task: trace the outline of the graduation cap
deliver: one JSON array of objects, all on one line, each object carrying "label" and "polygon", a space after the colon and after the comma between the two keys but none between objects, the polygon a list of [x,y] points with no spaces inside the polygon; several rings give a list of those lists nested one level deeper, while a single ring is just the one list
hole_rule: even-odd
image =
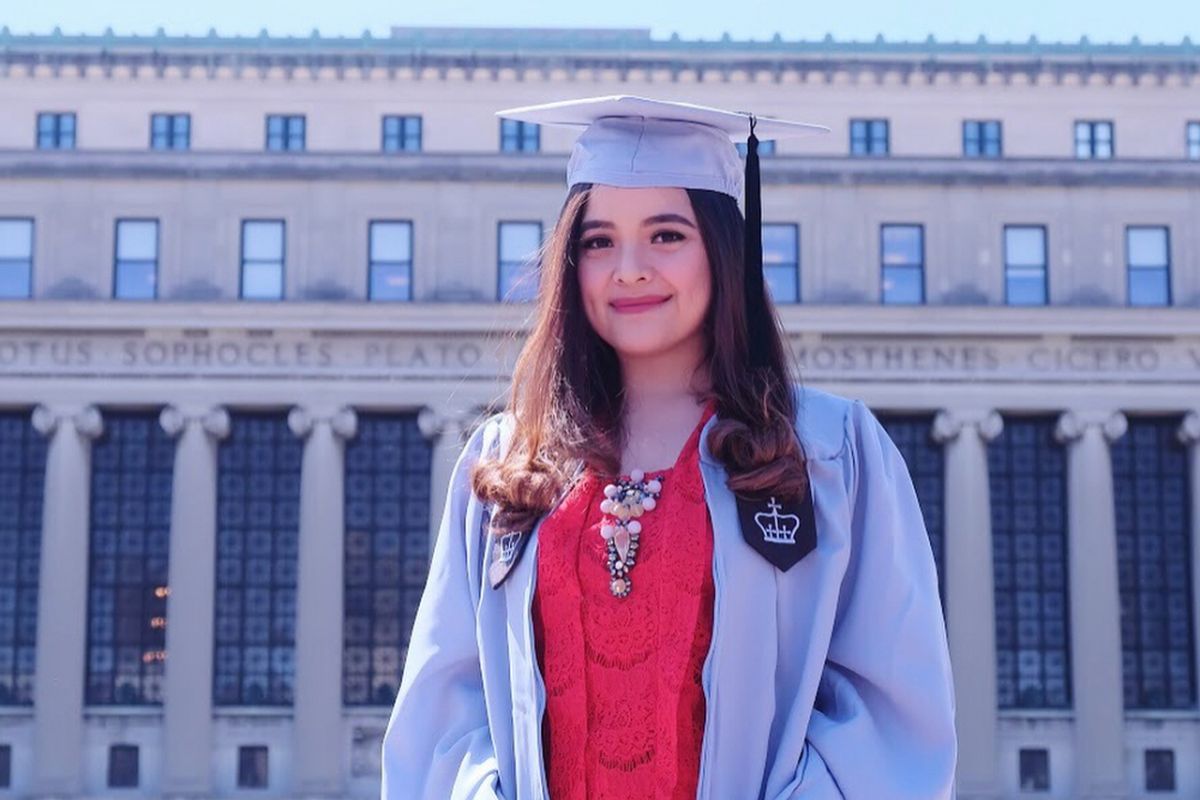
[{"label": "graduation cap", "polygon": [[[745,239],[745,289],[748,303],[765,292],[762,267],[761,194],[757,146],[759,139],[775,139],[815,132],[830,132],[823,126],[686,103],[623,95],[615,95],[563,101],[496,111],[496,116],[527,122],[581,129],[567,165],[567,184],[596,183],[623,187],[672,187],[714,190],[741,201],[744,189]],[[761,341],[759,327],[770,324],[757,313],[749,318],[751,342]],[[747,142],[744,166],[733,142]],[[757,358],[758,348],[752,348],[751,359]]]}]

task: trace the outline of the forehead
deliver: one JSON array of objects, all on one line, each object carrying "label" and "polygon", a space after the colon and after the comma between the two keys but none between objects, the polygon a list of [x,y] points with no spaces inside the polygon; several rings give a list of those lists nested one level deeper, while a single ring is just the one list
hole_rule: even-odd
[{"label": "forehead", "polygon": [[594,184],[589,191],[584,220],[603,219],[612,221],[630,219],[639,221],[646,217],[664,213],[675,213],[694,221],[694,213],[686,190],[674,187],[620,187],[601,184]]}]

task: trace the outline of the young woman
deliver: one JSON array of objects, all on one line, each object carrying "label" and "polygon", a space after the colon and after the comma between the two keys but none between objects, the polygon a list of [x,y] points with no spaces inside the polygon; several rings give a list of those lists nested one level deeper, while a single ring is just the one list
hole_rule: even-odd
[{"label": "young woman", "polygon": [[[568,163],[569,194],[543,257],[536,321],[515,370],[507,412],[489,418],[469,439],[455,469],[399,692],[382,744],[384,799],[589,800],[628,798],[727,800],[952,798],[956,752],[950,667],[932,556],[908,470],[885,430],[863,403],[793,384],[783,338],[762,281],[754,123],[747,115],[621,96],[500,112],[522,120],[585,126]],[[749,121],[746,217],[738,211],[743,167],[729,136],[743,134]],[[756,125],[783,136],[803,126],[759,119]]]}]

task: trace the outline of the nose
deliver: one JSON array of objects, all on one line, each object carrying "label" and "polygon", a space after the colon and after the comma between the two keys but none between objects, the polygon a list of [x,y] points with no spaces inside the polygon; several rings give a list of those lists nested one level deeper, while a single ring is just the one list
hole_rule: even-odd
[{"label": "nose", "polygon": [[643,266],[643,261],[636,247],[625,246],[621,248],[618,260],[614,272],[614,279],[619,283],[626,285],[649,280],[648,270]]}]

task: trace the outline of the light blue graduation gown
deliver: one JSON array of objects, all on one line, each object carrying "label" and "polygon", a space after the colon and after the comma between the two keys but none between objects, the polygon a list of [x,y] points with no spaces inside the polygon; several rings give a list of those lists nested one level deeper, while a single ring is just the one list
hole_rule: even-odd
[{"label": "light blue graduation gown", "polygon": [[[933,558],[913,485],[903,458],[872,412],[859,401],[797,385],[797,429],[805,448],[817,528],[817,548],[785,572],[772,565],[743,540],[734,496],[726,486],[726,473],[706,447],[709,420],[699,440],[701,469],[714,531],[715,600],[712,644],[701,675],[707,704],[697,800],[827,800],[932,800],[952,797],[956,752],[952,678]],[[468,467],[511,433],[511,418],[495,414],[473,434],[454,468],[426,587],[415,620],[402,681],[382,744],[383,800],[544,800],[548,798],[541,738],[545,691],[537,660],[530,609],[535,587],[537,527],[507,580],[494,590],[486,577],[494,538],[481,535],[481,505],[469,488]]]}]

